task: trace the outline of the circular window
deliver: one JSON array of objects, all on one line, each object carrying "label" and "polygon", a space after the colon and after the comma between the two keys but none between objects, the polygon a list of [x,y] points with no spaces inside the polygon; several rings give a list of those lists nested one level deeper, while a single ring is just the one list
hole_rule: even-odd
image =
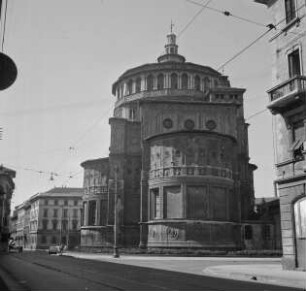
[{"label": "circular window", "polygon": [[195,125],[193,120],[188,119],[188,121],[187,119],[184,123],[185,128],[189,130],[192,130],[193,129]]},{"label": "circular window", "polygon": [[206,123],[206,128],[209,128],[207,129],[212,130],[216,128],[216,122],[212,120],[208,120]]},{"label": "circular window", "polygon": [[168,129],[169,129],[173,127],[173,123],[171,119],[168,118],[163,121],[163,126]]}]

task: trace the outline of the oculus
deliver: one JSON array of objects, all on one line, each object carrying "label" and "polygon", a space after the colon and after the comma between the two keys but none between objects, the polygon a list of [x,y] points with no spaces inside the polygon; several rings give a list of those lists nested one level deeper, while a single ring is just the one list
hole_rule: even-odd
[{"label": "oculus", "polygon": [[169,129],[173,127],[173,122],[170,118],[166,118],[165,120],[164,118],[163,124],[164,128]]},{"label": "oculus", "polygon": [[212,130],[216,128],[216,122],[213,120],[208,120],[206,123],[206,128],[210,130]]},{"label": "oculus", "polygon": [[195,129],[194,128],[195,125],[193,120],[189,119],[184,122],[184,127],[189,130]]}]

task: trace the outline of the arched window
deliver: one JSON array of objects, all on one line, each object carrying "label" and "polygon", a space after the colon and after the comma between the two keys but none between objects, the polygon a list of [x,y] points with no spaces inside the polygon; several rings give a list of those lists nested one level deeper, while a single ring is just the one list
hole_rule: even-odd
[{"label": "arched window", "polygon": [[158,77],[157,82],[157,86],[158,90],[164,89],[164,76],[163,74],[159,74]]},{"label": "arched window", "polygon": [[208,77],[205,77],[204,80],[204,84],[205,90],[209,89],[210,87],[210,81]]},{"label": "arched window", "polygon": [[188,89],[188,76],[185,72],[182,76],[182,89]]},{"label": "arched window", "polygon": [[171,89],[177,89],[178,87],[178,78],[176,73],[172,73],[171,76]]},{"label": "arched window", "polygon": [[195,90],[200,90],[201,89],[200,82],[200,78],[197,74],[195,77]]},{"label": "arched window", "polygon": [[133,86],[133,80],[129,80],[127,86],[127,93],[128,95],[132,94]]},{"label": "arched window", "polygon": [[120,86],[120,98],[124,97],[123,96],[124,89],[123,84]]},{"label": "arched window", "polygon": [[139,93],[141,90],[141,78],[140,77],[136,79],[136,93]]},{"label": "arched window", "polygon": [[150,74],[147,78],[147,90],[153,90],[153,76]]}]

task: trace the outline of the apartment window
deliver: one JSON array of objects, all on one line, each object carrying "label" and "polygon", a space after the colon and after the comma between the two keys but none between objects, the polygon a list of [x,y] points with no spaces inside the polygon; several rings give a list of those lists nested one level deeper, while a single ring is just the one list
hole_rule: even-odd
[{"label": "apartment window", "polygon": [[57,240],[55,236],[52,236],[51,242],[52,244],[56,244],[57,242]]},{"label": "apartment window", "polygon": [[64,205],[67,206],[68,206],[68,200],[64,200]]},{"label": "apartment window", "polygon": [[41,238],[41,243],[43,244],[47,243],[46,235],[45,237],[44,234]]},{"label": "apartment window", "polygon": [[291,78],[292,77],[301,75],[300,57],[299,50],[298,48],[288,55],[289,77]]},{"label": "apartment window", "polygon": [[74,200],[74,206],[77,206],[78,204],[78,200]]},{"label": "apartment window", "polygon": [[48,217],[48,209],[44,209],[43,213],[43,217]]},{"label": "apartment window", "polygon": [[53,212],[53,217],[58,217],[58,209],[54,209]]},{"label": "apartment window", "polygon": [[53,220],[52,223],[52,228],[53,230],[57,230],[58,221],[57,220]]},{"label": "apartment window", "polygon": [[48,224],[48,220],[43,220],[42,222],[42,226],[43,230],[47,230]]},{"label": "apartment window", "polygon": [[72,223],[72,228],[73,230],[77,230],[78,226],[78,221],[77,220],[73,220]]},{"label": "apartment window", "polygon": [[64,209],[63,212],[63,217],[66,218],[68,217],[68,209]]},{"label": "apartment window", "polygon": [[58,205],[58,200],[54,200],[54,205]]},{"label": "apartment window", "polygon": [[300,121],[292,123],[292,144],[291,149],[293,153],[293,158],[297,160],[301,160],[304,158],[303,151],[303,142],[305,141],[304,132],[304,123],[303,121]]},{"label": "apartment window", "polygon": [[45,205],[48,205],[48,199],[45,199],[44,202]]},{"label": "apartment window", "polygon": [[286,21],[288,23],[292,21],[292,20],[296,18],[295,1],[296,0],[285,0],[285,5]]},{"label": "apartment window", "polygon": [[73,216],[75,219],[78,215],[77,216],[78,212],[78,209],[73,209]]},{"label": "apartment window", "polygon": [[63,231],[67,231],[68,229],[68,221],[67,220],[63,220],[62,223],[62,229]]}]

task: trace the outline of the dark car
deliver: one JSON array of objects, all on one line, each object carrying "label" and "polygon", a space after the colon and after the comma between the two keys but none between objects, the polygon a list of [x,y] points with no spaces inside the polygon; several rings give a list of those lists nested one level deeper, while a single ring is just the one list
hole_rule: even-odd
[{"label": "dark car", "polygon": [[17,246],[15,241],[12,239],[10,239],[9,244],[9,252],[19,252],[19,253],[23,251],[23,247],[21,246]]}]

